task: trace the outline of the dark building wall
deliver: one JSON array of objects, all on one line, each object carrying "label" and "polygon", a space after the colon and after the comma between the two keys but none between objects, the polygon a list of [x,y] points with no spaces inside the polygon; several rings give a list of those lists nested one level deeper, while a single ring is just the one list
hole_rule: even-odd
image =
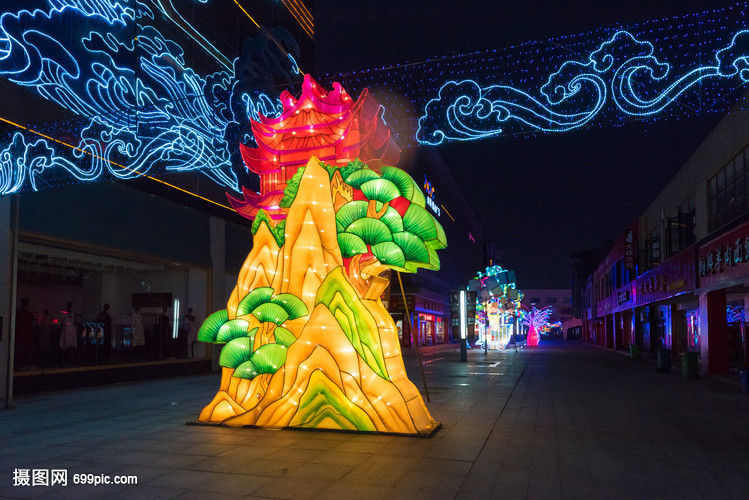
[{"label": "dark building wall", "polygon": [[[209,232],[209,215],[191,207],[132,188],[123,183],[96,183],[48,190],[38,193],[24,193],[20,195],[19,227],[23,233],[49,239],[116,250],[122,252],[152,256],[162,260],[172,260],[211,268]],[[252,246],[251,221],[244,224],[228,221],[225,236],[226,270],[231,273],[238,272]]]},{"label": "dark building wall", "polygon": [[59,240],[141,254],[209,267],[211,263],[207,236],[209,216],[167,200],[128,187],[121,183],[98,183],[47,190],[39,193],[24,193],[20,195],[20,210],[19,225],[22,232]]},{"label": "dark building wall", "polygon": [[585,295],[587,292],[587,283],[588,279],[597,268],[611,245],[607,242],[597,249],[579,251],[572,254],[570,258],[570,277],[571,299],[571,317],[582,320],[585,307]]},{"label": "dark building wall", "polygon": [[444,228],[447,239],[447,248],[437,251],[442,266],[438,272],[422,270],[408,278],[409,283],[426,287],[446,294],[448,290],[464,288],[477,272],[484,269],[484,248],[485,228],[479,216],[470,203],[470,198],[461,188],[450,167],[436,148],[421,146],[403,151],[398,166],[410,174],[422,188],[426,178],[434,189],[434,197],[436,204],[440,209],[439,215],[427,207]]}]

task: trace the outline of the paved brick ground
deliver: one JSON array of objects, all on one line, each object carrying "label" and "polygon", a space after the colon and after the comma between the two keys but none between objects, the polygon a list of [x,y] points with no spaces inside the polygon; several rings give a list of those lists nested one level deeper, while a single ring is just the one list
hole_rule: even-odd
[{"label": "paved brick ground", "polygon": [[[213,374],[28,396],[18,399],[13,409],[0,412],[0,498],[199,498],[378,499],[382,498],[433,499],[521,498],[534,499],[749,498],[749,399],[736,384],[714,379],[684,379],[680,373],[657,373],[654,364],[575,342],[552,341],[518,352],[468,351],[468,363],[461,363],[455,346],[425,349],[422,356],[431,400],[427,405],[442,427],[432,438],[187,426],[216,392],[219,375]],[[14,470],[67,469],[68,486],[14,486]],[[72,485],[73,474],[136,475],[138,485]],[[413,353],[405,353],[411,379],[421,387],[421,379]]]}]

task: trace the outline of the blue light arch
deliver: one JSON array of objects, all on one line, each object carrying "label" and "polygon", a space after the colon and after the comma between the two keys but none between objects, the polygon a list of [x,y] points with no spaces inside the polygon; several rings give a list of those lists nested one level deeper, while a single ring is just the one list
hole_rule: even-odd
[{"label": "blue light arch", "polygon": [[[249,122],[260,115],[275,116],[281,110],[277,94],[301,77],[296,61],[298,50],[289,34],[277,29],[261,29],[237,59],[229,61],[179,14],[170,0],[22,0],[6,2],[0,17],[0,77],[31,91],[74,114],[78,118],[63,123],[13,127],[0,141],[0,195],[105,178],[123,179],[174,172],[198,172],[231,192],[251,184],[238,153],[239,143],[251,141]],[[746,2],[727,8],[527,43],[505,49],[433,58],[426,61],[316,78],[327,87],[337,80],[353,95],[369,87],[383,107],[383,116],[401,146],[473,140],[504,135],[562,132],[595,124],[619,123],[627,120],[728,111],[749,78],[749,35]],[[191,66],[179,42],[164,35],[166,31],[194,39],[206,61],[199,70]]]},{"label": "blue light arch", "polygon": [[602,43],[584,61],[570,60],[564,62],[539,89],[542,98],[535,97],[527,91],[507,85],[491,85],[483,87],[473,80],[451,81],[442,85],[434,98],[428,101],[418,122],[416,140],[422,144],[438,145],[447,140],[459,141],[479,139],[503,134],[505,125],[514,122],[514,130],[541,132],[564,132],[588,125],[608,104],[624,116],[647,117],[662,113],[680,98],[708,79],[731,79],[731,85],[741,86],[749,82],[749,30],[742,30],[735,33],[728,45],[715,52],[712,64],[695,67],[684,74],[674,76],[670,65],[655,58],[653,44],[647,41],[639,40],[630,32],[621,30]]}]

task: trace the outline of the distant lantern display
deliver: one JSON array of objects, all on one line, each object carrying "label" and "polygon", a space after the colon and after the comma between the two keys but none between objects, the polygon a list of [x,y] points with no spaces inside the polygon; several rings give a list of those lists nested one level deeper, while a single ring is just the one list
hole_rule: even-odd
[{"label": "distant lantern display", "polygon": [[512,340],[514,335],[519,335],[518,322],[522,320],[523,313],[520,306],[524,294],[516,288],[515,277],[515,271],[504,270],[501,266],[495,265],[486,268],[484,272],[479,272],[471,282],[470,288],[478,291],[476,305],[477,312],[476,331],[477,340],[476,345],[489,349],[504,349]]},{"label": "distant lantern display", "polygon": [[546,306],[542,308],[536,308],[534,304],[531,309],[524,318],[523,323],[528,327],[527,342],[528,347],[537,346],[539,342],[541,333],[549,326],[549,320],[552,310],[551,306]]},{"label": "distant lantern display", "polygon": [[388,282],[380,273],[388,269],[413,273],[420,267],[437,270],[440,264],[436,251],[447,246],[443,228],[425,208],[425,199],[419,185],[407,173],[388,164],[397,160],[398,150],[378,114],[378,105],[366,91],[354,102],[337,83],[332,91],[325,91],[306,75],[300,98],[282,94],[283,115],[252,124],[259,147],[242,152],[248,168],[261,175],[261,192],[232,202],[240,213],[253,220],[253,246],[226,307],[208,317],[198,332],[201,341],[225,344],[219,358],[222,374],[219,392],[200,414],[200,421],[240,426],[247,425],[275,428],[296,427],[415,434],[429,434],[438,427],[405,371],[395,323],[379,299]]}]

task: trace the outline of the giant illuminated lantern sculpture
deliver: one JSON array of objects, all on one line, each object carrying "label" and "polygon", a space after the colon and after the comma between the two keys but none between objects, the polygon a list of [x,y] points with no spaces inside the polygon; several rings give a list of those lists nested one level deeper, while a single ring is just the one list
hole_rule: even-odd
[{"label": "giant illuminated lantern sculpture", "polygon": [[306,75],[300,98],[282,93],[283,114],[278,118],[263,118],[252,126],[259,147],[243,151],[248,167],[261,174],[262,193],[244,193],[245,199],[231,201],[247,218],[253,218],[253,246],[225,309],[210,315],[199,330],[199,340],[224,344],[220,356],[222,375],[219,392],[199,416],[202,422],[281,428],[296,427],[415,434],[428,434],[438,428],[414,386],[406,376],[395,325],[379,298],[389,281],[379,275],[387,269],[414,273],[417,268],[439,269],[437,249],[446,247],[444,230],[425,209],[424,194],[407,173],[385,163],[397,159],[397,152],[377,114],[379,108],[365,91],[356,102],[338,85],[327,92]]}]

